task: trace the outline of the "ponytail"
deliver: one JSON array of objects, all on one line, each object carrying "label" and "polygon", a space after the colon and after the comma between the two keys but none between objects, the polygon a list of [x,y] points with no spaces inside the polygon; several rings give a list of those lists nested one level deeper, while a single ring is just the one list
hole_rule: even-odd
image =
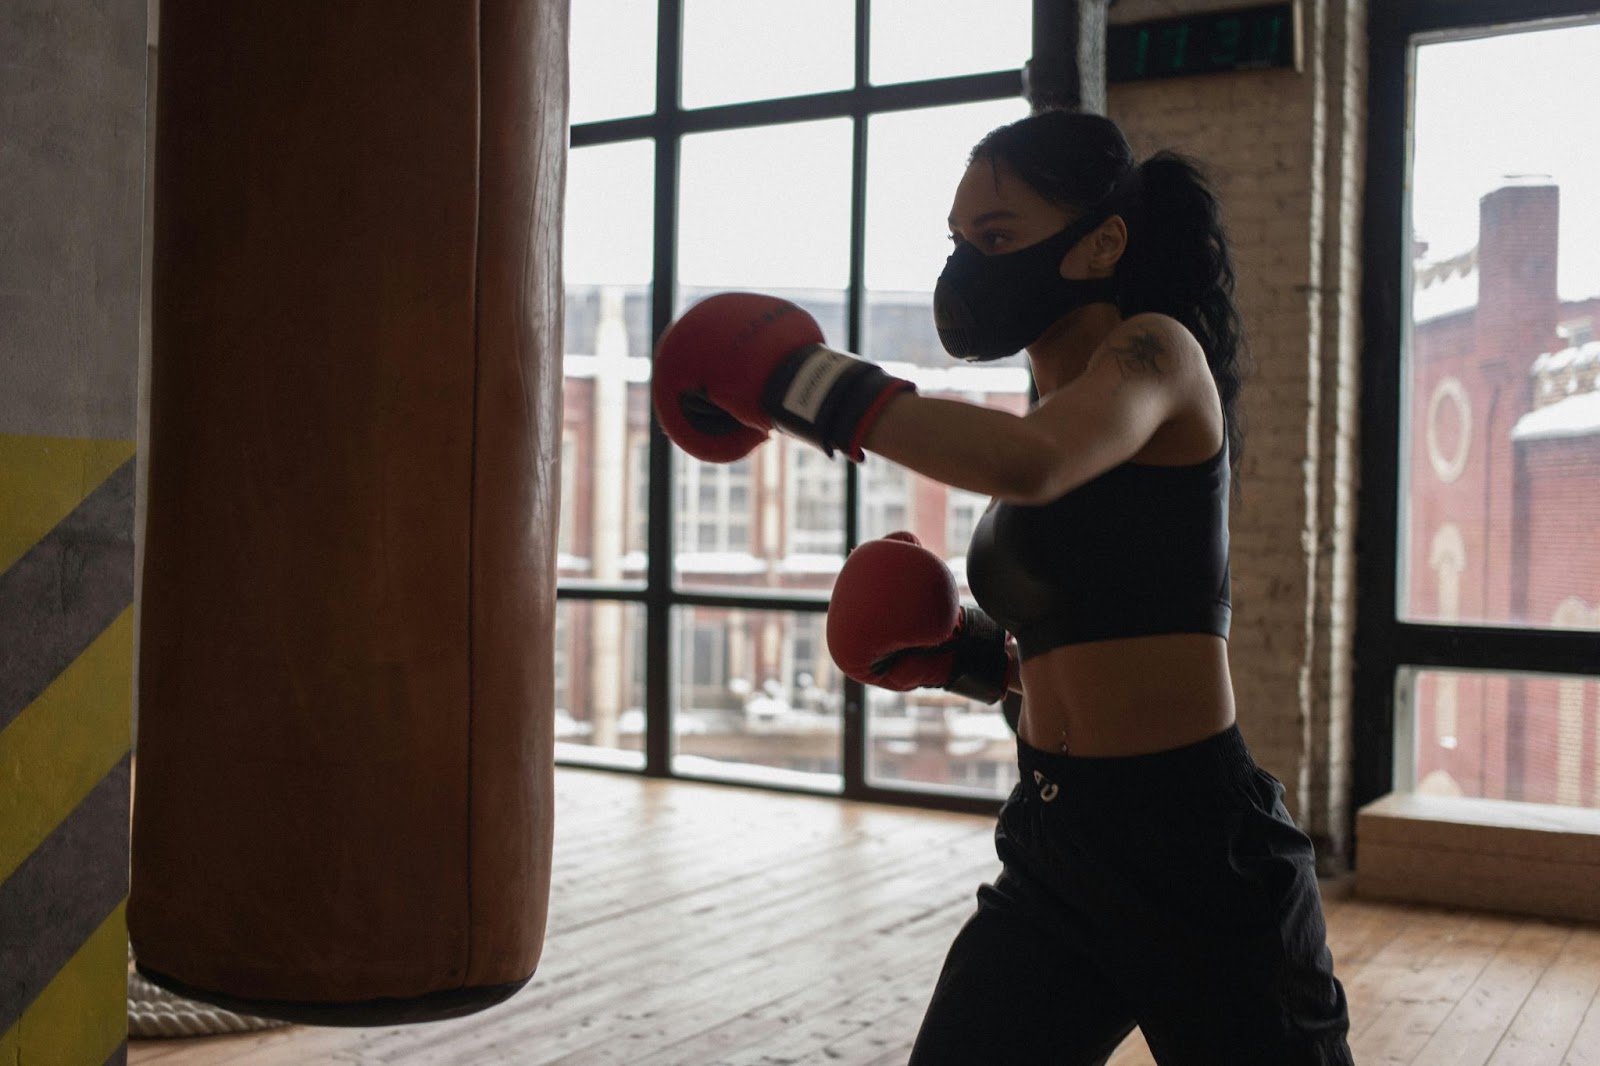
[{"label": "ponytail", "polygon": [[1243,427],[1238,405],[1246,353],[1242,321],[1234,301],[1235,271],[1217,200],[1197,162],[1171,151],[1161,151],[1139,164],[1131,205],[1124,211],[1129,231],[1128,247],[1116,271],[1117,301],[1123,316],[1144,312],[1164,313],[1182,323],[1200,341],[1215,380],[1224,415],[1230,461],[1236,476],[1243,447]]}]

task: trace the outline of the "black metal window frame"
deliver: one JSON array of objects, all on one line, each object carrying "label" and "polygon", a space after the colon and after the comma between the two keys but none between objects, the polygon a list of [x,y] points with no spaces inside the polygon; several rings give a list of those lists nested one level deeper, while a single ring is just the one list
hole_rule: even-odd
[{"label": "black metal window frame", "polygon": [[1364,242],[1361,485],[1358,531],[1355,651],[1352,830],[1356,809],[1394,789],[1398,685],[1404,673],[1417,668],[1449,668],[1600,676],[1600,634],[1503,626],[1424,624],[1399,620],[1397,576],[1401,467],[1400,450],[1404,364],[1403,351],[1407,241],[1405,222],[1411,63],[1416,36],[1446,31],[1516,27],[1600,14],[1594,0],[1376,0],[1369,7],[1369,79]]},{"label": "black metal window frame", "polygon": [[[852,120],[849,257],[846,305],[847,348],[860,351],[864,295],[866,180],[869,118],[874,115],[958,104],[1025,98],[1024,65],[1009,70],[883,85],[869,82],[870,0],[855,0],[854,83],[849,89],[692,109],[680,106],[683,0],[658,0],[655,109],[651,114],[573,125],[569,136],[572,149],[648,139],[654,146],[654,218],[650,336],[657,339],[671,322],[675,289],[680,145],[686,135],[837,118]],[[724,782],[676,772],[672,766],[671,645],[669,638],[672,610],[678,607],[825,612],[827,597],[807,594],[745,594],[673,587],[672,447],[652,415],[649,454],[649,537],[644,588],[574,581],[558,583],[557,599],[638,603],[645,609],[645,776]],[[864,685],[845,678],[841,761],[843,787],[842,798],[946,810],[993,813],[1000,800],[955,790],[877,785],[868,782]],[[1065,44],[1062,0],[1033,0],[1034,54]],[[860,478],[855,464],[847,464],[843,521],[847,551],[859,543]],[[741,779],[739,786],[798,792],[784,784],[752,785]]]}]

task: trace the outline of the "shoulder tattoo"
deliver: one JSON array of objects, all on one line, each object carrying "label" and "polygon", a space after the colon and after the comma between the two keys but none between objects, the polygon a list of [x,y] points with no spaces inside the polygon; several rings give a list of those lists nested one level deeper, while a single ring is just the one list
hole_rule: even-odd
[{"label": "shoulder tattoo", "polygon": [[1167,345],[1157,332],[1145,326],[1131,332],[1107,350],[1115,358],[1124,378],[1145,374],[1153,374],[1159,376],[1162,372],[1162,358],[1168,351]]}]

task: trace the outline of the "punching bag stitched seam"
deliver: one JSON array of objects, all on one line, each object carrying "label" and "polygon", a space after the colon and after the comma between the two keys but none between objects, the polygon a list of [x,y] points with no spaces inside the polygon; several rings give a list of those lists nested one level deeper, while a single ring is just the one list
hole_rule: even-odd
[{"label": "punching bag stitched seam", "polygon": [[472,260],[472,348],[473,368],[468,516],[468,559],[466,600],[467,698],[465,798],[466,833],[465,958],[459,985],[465,988],[473,972],[473,958],[475,897],[474,856],[476,843],[474,830],[477,693],[476,630],[476,589],[478,577],[477,543],[481,373],[482,369],[482,280],[484,177],[484,81],[483,0],[473,7],[476,18],[474,178],[474,244]]}]

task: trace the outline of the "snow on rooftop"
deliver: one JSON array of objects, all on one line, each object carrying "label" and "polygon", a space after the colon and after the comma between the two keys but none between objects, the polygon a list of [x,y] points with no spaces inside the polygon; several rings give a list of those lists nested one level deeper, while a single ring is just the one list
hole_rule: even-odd
[{"label": "snow on rooftop", "polygon": [[1446,258],[1416,263],[1413,268],[1412,319],[1414,323],[1422,323],[1474,308],[1478,298],[1477,248]]},{"label": "snow on rooftop", "polygon": [[810,575],[824,575],[837,573],[842,568],[843,556],[839,553],[798,553],[792,552],[778,561],[777,569],[780,573]]},{"label": "snow on rooftop", "polygon": [[[1026,393],[1028,385],[1028,372],[1022,365],[986,366],[961,363],[945,367],[929,367],[899,362],[883,362],[882,367],[889,373],[912,380],[921,392],[969,394]],[[622,378],[630,383],[643,384],[650,379],[651,359],[642,357],[617,358],[577,353],[565,353],[563,371],[567,378],[593,378],[599,376],[603,367],[610,367],[608,373],[614,380],[620,368]]]},{"label": "snow on rooftop", "polygon": [[676,568],[681,572],[724,574],[755,574],[767,572],[768,562],[747,552],[724,552],[679,552],[675,557]]},{"label": "snow on rooftop", "polygon": [[889,373],[911,380],[920,392],[970,394],[1025,393],[1028,388],[1029,377],[1027,369],[1021,365],[1003,366],[986,366],[963,363],[941,367],[930,367],[898,362],[881,364]]},{"label": "snow on rooftop", "polygon": [[1588,386],[1584,384],[1585,376],[1600,370],[1600,341],[1591,341],[1582,345],[1541,354],[1532,361],[1529,374],[1537,379],[1544,394],[1554,391],[1566,391],[1566,396],[1539,407],[1520,418],[1512,430],[1512,439],[1518,441],[1561,439],[1600,434],[1600,375],[1590,377]]},{"label": "snow on rooftop", "polygon": [[614,367],[621,365],[623,378],[630,383],[644,383],[650,379],[651,359],[640,357],[604,357],[592,354],[568,353],[564,354],[563,371],[565,376],[571,378],[587,378],[598,377],[602,364]]},{"label": "snow on rooftop", "polygon": [[1532,173],[1528,174],[1508,174],[1503,176],[1499,188],[1514,187],[1549,187],[1557,184],[1551,174]]},{"label": "snow on rooftop", "polygon": [[1578,347],[1570,347],[1557,352],[1549,352],[1541,354],[1534,360],[1529,374],[1536,375],[1591,368],[1600,363],[1600,340],[1595,340]]},{"label": "snow on rooftop", "polygon": [[1518,441],[1562,439],[1600,434],[1600,392],[1590,392],[1567,397],[1522,416],[1513,428],[1512,439]]}]

